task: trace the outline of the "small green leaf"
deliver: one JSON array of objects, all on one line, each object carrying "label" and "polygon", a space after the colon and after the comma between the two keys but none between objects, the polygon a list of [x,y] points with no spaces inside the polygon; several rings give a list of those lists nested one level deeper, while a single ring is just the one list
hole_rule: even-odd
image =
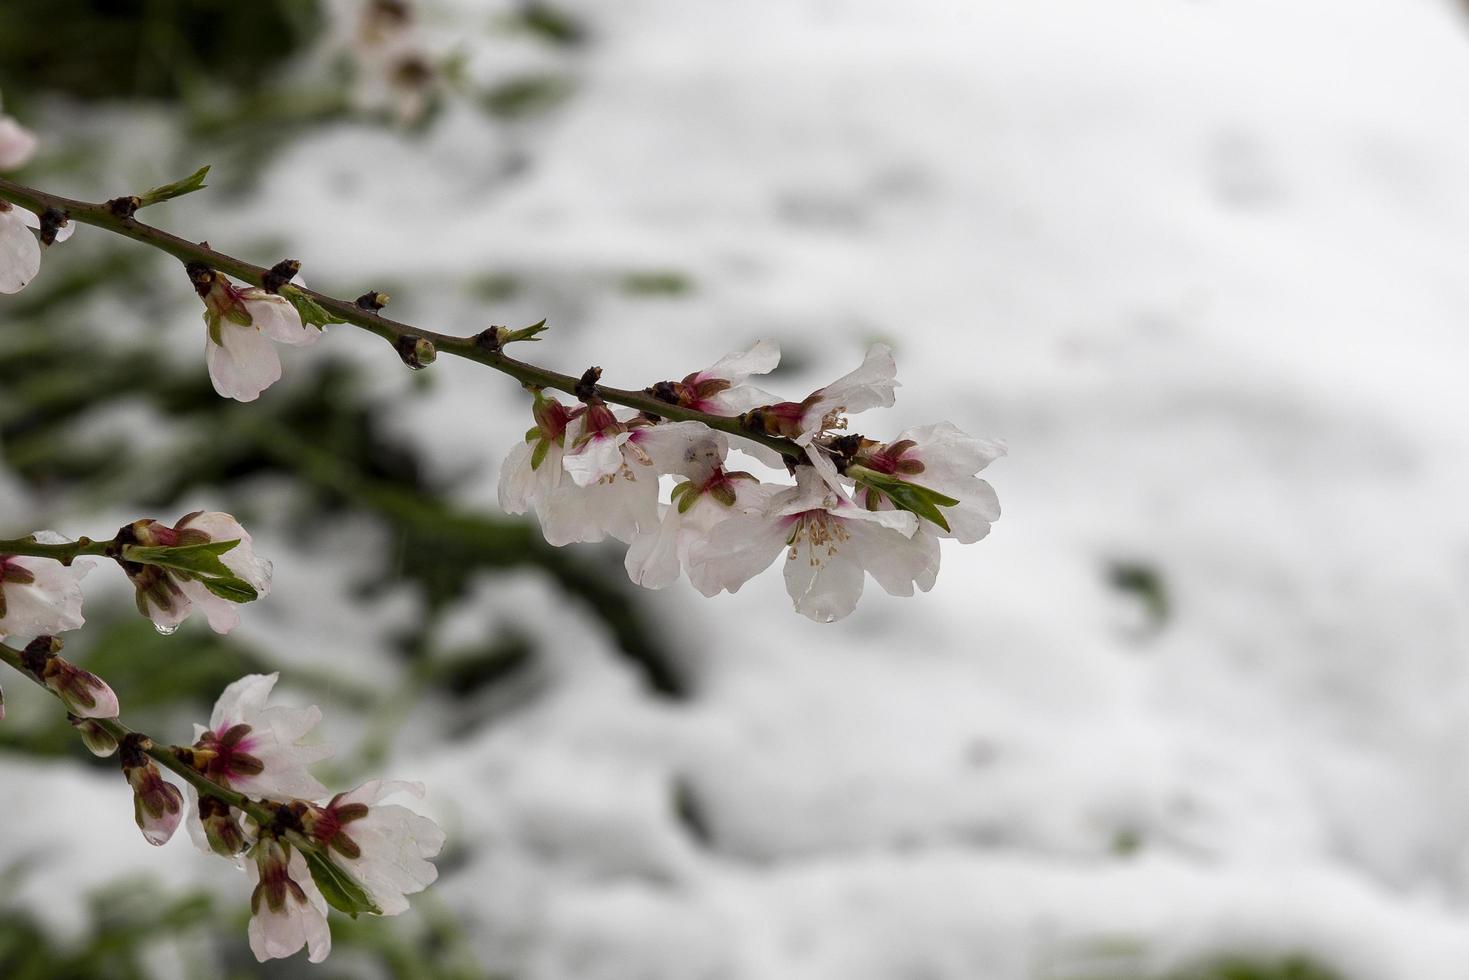
[{"label": "small green leaf", "polygon": [[238,546],[239,540],[213,541],[174,547],[130,545],[124,547],[122,557],[127,561],[167,568],[174,577],[199,581],[213,594],[236,603],[250,602],[258,598],[258,592],[253,586],[238,577],[219,557]]},{"label": "small green leaf", "polygon": [[549,441],[542,439],[535,446],[532,452],[531,461],[531,467],[533,471],[538,470],[546,458],[550,445]]},{"label": "small green leaf", "polygon": [[506,332],[501,341],[502,346],[509,343],[527,341],[536,342],[540,339],[537,335],[549,329],[546,325],[547,320],[543,319],[529,326]]},{"label": "small green leaf", "polygon": [[140,208],[170,200],[205,188],[204,179],[211,168],[206,165],[186,178],[146,191],[138,197]]},{"label": "small green leaf", "polygon": [[[939,508],[956,506],[959,500],[922,486],[862,467],[849,467],[847,474],[871,490],[876,490],[887,496],[896,507],[911,512],[949,532],[950,526]],[[867,506],[871,507],[871,497],[869,493]]]},{"label": "small green leaf", "polygon": [[345,322],[332,314],[299,288],[290,284],[281,287],[280,295],[291,303],[298,313],[304,325],[314,326],[319,329],[329,324]]},{"label": "small green leaf", "polygon": [[229,601],[237,603],[244,603],[254,601],[259,597],[256,589],[248,583],[238,578],[221,579],[217,578],[201,579],[203,585],[213,594]]},{"label": "small green leaf", "polygon": [[381,915],[382,911],[372,900],[361,884],[347,872],[335,864],[325,852],[319,850],[304,854],[314,882],[330,906],[355,918],[362,913]]},{"label": "small green leaf", "polygon": [[158,546],[126,545],[123,550],[124,559],[142,564],[148,564],[214,578],[235,578],[234,573],[220,560],[220,556],[235,548],[239,543],[239,539],[228,541],[216,541],[176,547]]}]

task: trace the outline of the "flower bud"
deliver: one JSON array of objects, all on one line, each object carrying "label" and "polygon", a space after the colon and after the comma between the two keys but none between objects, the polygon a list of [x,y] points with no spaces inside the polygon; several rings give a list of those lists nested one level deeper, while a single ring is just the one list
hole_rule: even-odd
[{"label": "flower bud", "polygon": [[80,717],[74,714],[68,714],[68,720],[77,731],[87,748],[97,757],[104,758],[111,756],[118,748],[118,743],[113,735],[94,720]]},{"label": "flower bud", "polygon": [[153,746],[151,740],[138,733],[129,733],[121,744],[120,759],[124,775],[134,792],[135,820],[147,841],[156,846],[166,843],[174,833],[183,815],[183,799],[179,789],[163,779],[156,765],[146,752]]},{"label": "flower bud", "polygon": [[400,357],[406,365],[415,370],[419,370],[433,363],[436,359],[436,349],[433,343],[427,339],[411,334],[404,334],[397,339],[396,347]]},{"label": "flower bud", "polygon": [[0,721],[3,721],[5,717],[5,702],[3,688],[0,688]]},{"label": "flower bud", "polygon": [[202,795],[199,800],[199,816],[211,850],[223,857],[232,858],[243,850],[246,844],[243,833],[228,804],[215,797]]},{"label": "flower bud", "polygon": [[62,647],[62,640],[52,636],[41,636],[29,643],[22,656],[24,666],[48,688],[61,699],[71,713],[83,718],[115,718],[119,712],[119,705],[115,694],[104,681],[87,671],[80,669],[56,654]]},{"label": "flower bud", "polygon": [[378,291],[372,291],[359,296],[355,301],[355,305],[362,310],[375,313],[387,306],[390,300],[388,294]]}]

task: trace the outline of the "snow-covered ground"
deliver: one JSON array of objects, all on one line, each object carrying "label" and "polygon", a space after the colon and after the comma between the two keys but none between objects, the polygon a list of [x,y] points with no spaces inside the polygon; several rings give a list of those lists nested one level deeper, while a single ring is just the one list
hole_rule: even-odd
[{"label": "snow-covered ground", "polygon": [[[791,614],[776,573],[710,602],[683,585],[648,598],[697,681],[691,701],[652,698],[598,630],[535,577],[490,580],[455,615],[466,635],[507,619],[552,637],[549,695],[464,739],[441,745],[426,705],[394,767],[430,785],[428,804],[465,850],[439,894],[470,920],[483,962],[529,980],[944,980],[1084,977],[1106,949],[1131,950],[1123,975],[1218,951],[1306,951],[1354,980],[1451,980],[1469,975],[1469,437],[1469,275],[1469,30],[1456,4],[1426,0],[1024,0],[586,1],[572,6],[593,37],[569,64],[579,91],[551,116],[507,130],[461,104],[418,140],[352,126],[296,141],[236,212],[193,197],[170,220],[224,243],[289,235],[316,283],[405,282],[399,313],[457,331],[552,317],[538,360],[571,371],[596,362],[625,387],[682,375],[759,336],[778,338],[797,367],[775,383],[796,397],[853,366],[870,338],[894,344],[904,385],[896,409],[860,427],[881,434],[942,418],[1011,446],[989,472],[1006,512],[988,541],[946,551],[937,589],[908,601],[870,590],[850,620],[821,627]],[[497,460],[526,427],[521,394],[471,365],[441,362],[430,394],[407,403],[399,421],[452,474],[479,467],[461,502],[493,510]],[[306,629],[319,663],[373,654],[373,631],[315,626],[325,585],[292,593],[290,550],[279,544],[276,614],[242,629],[263,644]],[[536,57],[484,31],[483,3],[431,6],[430,35],[465,46],[470,74],[483,78]],[[385,390],[401,391],[404,374],[373,338],[338,329],[328,343],[379,364]],[[1167,596],[1162,621],[1110,577],[1118,563],[1153,572]],[[676,296],[629,295],[614,286],[629,271],[679,272],[692,286]],[[487,309],[464,283],[505,270],[530,287]],[[151,857],[126,827],[92,838],[117,855]],[[62,777],[6,761],[1,779],[17,788]],[[50,818],[38,805],[16,820],[43,840]],[[516,181],[489,180],[513,154],[529,161]],[[190,313],[177,332],[192,357],[198,326]],[[193,878],[190,854],[159,870]]]}]

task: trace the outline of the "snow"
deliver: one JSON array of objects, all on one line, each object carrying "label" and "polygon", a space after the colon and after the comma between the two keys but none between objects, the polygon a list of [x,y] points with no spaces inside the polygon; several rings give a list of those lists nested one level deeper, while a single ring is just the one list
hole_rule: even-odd
[{"label": "snow", "polygon": [[[403,282],[393,312],[456,332],[552,318],[535,360],[575,373],[593,362],[627,388],[677,376],[769,335],[800,365],[767,385],[798,397],[849,369],[874,337],[893,343],[903,384],[896,409],[860,419],[872,435],[944,418],[1011,447],[989,472],[1006,512],[986,542],[952,548],[933,594],[896,600],[871,587],[850,620],[822,627],[791,614],[777,573],[709,602],[681,585],[648,597],[695,682],[691,700],[669,704],[647,693],[592,621],[556,609],[557,593],[533,577],[487,580],[455,613],[454,636],[505,621],[527,624],[547,648],[539,698],[424,752],[434,712],[416,712],[392,774],[423,780],[464,861],[436,887],[464,915],[485,965],[533,980],[1007,978],[1077,975],[1121,941],[1139,972],[1219,951],[1306,952],[1357,980],[1462,978],[1469,951],[1469,588],[1463,255],[1469,243],[1469,35],[1455,4],[1413,0],[908,2],[755,0],[737,5],[629,0],[574,5],[594,40],[568,62],[578,93],[545,119],[504,129],[457,105],[421,139],[348,125],[304,137],[273,163],[244,206],[187,198],[169,219],[223,244],[289,235],[314,284]],[[462,483],[461,504],[492,512],[497,462],[529,424],[514,384],[441,359],[428,395],[404,402],[396,422]],[[341,632],[312,615],[345,620],[355,548],[336,563],[276,544],[278,616],[245,628],[289,665],[339,666],[364,653],[385,689],[395,684],[382,631],[411,596]],[[514,41],[455,26],[483,24],[483,4],[439,5],[427,28],[465,45],[472,73],[527,57]],[[76,841],[135,860],[127,813],[99,804],[63,807]],[[1170,598],[1168,620],[1147,630],[1135,599],[1107,586],[1107,566],[1122,559],[1156,568]],[[403,398],[401,368],[376,339],[337,326],[323,345],[376,365],[386,397]],[[621,295],[618,277],[639,270],[677,270],[693,288],[673,298]],[[487,271],[513,271],[527,288],[488,309],[464,285]],[[6,789],[51,779],[100,798],[100,775],[32,774],[5,760]],[[7,820],[2,856],[35,845]],[[512,151],[530,158],[517,180],[495,178]],[[677,786],[698,813],[697,832],[675,812]],[[196,312],[171,327],[195,350]],[[165,880],[185,880],[177,864],[151,865]]]}]

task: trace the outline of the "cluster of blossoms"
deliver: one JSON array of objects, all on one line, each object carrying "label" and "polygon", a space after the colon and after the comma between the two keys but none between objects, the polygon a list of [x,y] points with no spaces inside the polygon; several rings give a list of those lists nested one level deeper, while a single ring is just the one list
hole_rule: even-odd
[{"label": "cluster of blossoms", "polygon": [[[555,546],[614,538],[627,544],[626,568],[632,581],[654,590],[673,584],[683,572],[706,597],[737,590],[785,552],[785,584],[797,611],[821,623],[840,619],[854,610],[868,573],[891,595],[909,595],[933,587],[939,566],[939,537],[971,543],[985,536],[1000,513],[995,492],[975,474],[1004,452],[1003,445],[970,437],[948,422],[911,430],[886,443],[845,432],[849,415],[894,403],[897,370],[886,345],[872,346],[861,366],[798,402],[781,401],[749,383],[749,378],[770,372],[780,359],[777,345],[762,340],[747,351],[729,355],[705,370],[652,386],[646,392],[667,405],[738,420],[742,432],[787,440],[801,455],[782,454],[763,441],[744,440],[737,447],[770,466],[783,466],[794,475],[795,485],[769,485],[748,472],[728,469],[728,435],[697,421],[666,421],[654,414],[611,410],[596,393],[594,369],[583,379],[576,408],[535,390],[534,426],[502,465],[498,497],[508,513],[536,512],[547,541]],[[668,503],[659,503],[662,477],[674,478]]]},{"label": "cluster of blossoms", "polygon": [[[194,843],[245,868],[253,885],[249,942],[258,959],[285,957],[306,946],[310,961],[321,961],[330,950],[327,908],[396,916],[408,908],[406,896],[425,889],[438,875],[430,859],[439,853],[445,838],[434,822],[386,799],[399,794],[424,795],[421,784],[375,780],[334,796],[306,768],[331,754],[329,747],[306,742],[322,715],[317,708],[294,709],[266,704],[279,675],[250,675],[230,685],[218,699],[207,726],[195,726],[193,744],[158,750],[150,739],[118,724],[119,698],[103,680],[62,658],[60,633],[83,625],[81,580],[89,563],[45,556],[0,553],[0,656],[60,697],[85,745],[97,756],[117,755],[133,796],[135,821],[149,844],[163,845],[186,818]],[[271,565],[254,555],[249,534],[228,514],[199,512],[170,525],[143,519],[126,526],[100,552],[115,559],[134,583],[138,608],[162,632],[170,633],[197,608],[216,632],[227,632],[239,624],[238,604],[269,593]],[[41,531],[20,544],[76,550],[83,544]],[[187,778],[182,793],[160,771],[159,760]]]},{"label": "cluster of blossoms", "polygon": [[[972,543],[985,536],[1000,513],[996,494],[977,474],[1005,451],[1003,444],[971,437],[949,423],[913,428],[885,442],[847,431],[850,415],[893,405],[898,384],[891,350],[875,344],[857,369],[797,401],[782,400],[749,383],[752,377],[770,373],[780,360],[777,344],[761,341],[679,381],[660,381],[630,401],[639,408],[612,408],[606,398],[628,403],[628,394],[601,389],[594,367],[573,388],[579,403],[566,404],[531,382],[534,425],[503,463],[499,489],[501,508],[510,513],[536,512],[547,540],[555,546],[614,538],[628,545],[625,566],[633,582],[658,590],[685,575],[706,596],[735,591],[785,553],[785,584],[798,612],[822,623],[841,619],[854,609],[869,574],[891,595],[931,590],[939,569],[941,537]],[[376,316],[388,297],[371,291],[349,306],[305,291],[295,260],[254,272],[259,286],[240,286],[198,258],[185,266],[204,308],[207,369],[218,393],[248,403],[282,376],[276,343],[302,347],[317,342],[326,324],[349,321],[388,336],[408,365],[421,369],[436,358],[435,343]],[[33,277],[40,247],[29,226],[39,225],[39,243],[56,240],[69,215],[49,210],[37,218],[7,204],[11,218],[0,229],[0,288],[14,290]],[[138,575],[140,602],[160,622],[200,601],[199,589],[145,587]],[[450,338],[458,347],[499,359],[508,343],[536,339],[545,322],[521,330],[493,327],[472,338]],[[205,170],[175,184],[107,203],[108,211],[130,217],[138,208],[198,190]],[[363,35],[385,42],[407,30],[408,7],[395,2],[374,4]],[[736,447],[767,466],[786,469],[795,484],[771,484],[728,464],[731,436],[742,437]],[[517,376],[547,372],[516,363]],[[665,478],[673,485],[666,501],[660,493]]]}]

